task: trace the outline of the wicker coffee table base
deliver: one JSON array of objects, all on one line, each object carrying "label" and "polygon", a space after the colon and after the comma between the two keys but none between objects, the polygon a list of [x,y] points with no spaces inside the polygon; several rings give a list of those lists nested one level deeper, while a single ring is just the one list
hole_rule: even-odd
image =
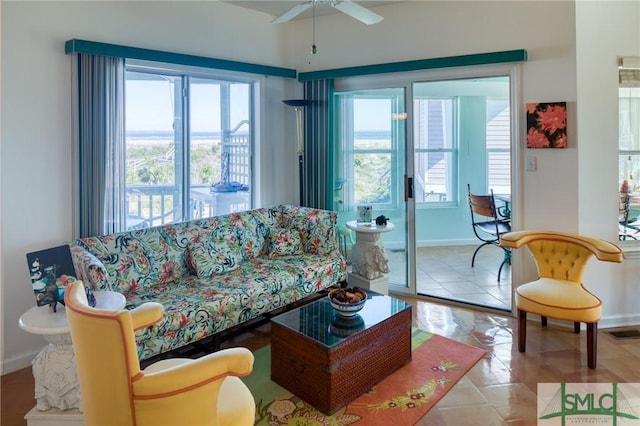
[{"label": "wicker coffee table base", "polygon": [[331,414],[349,403],[411,360],[411,309],[407,309],[370,328],[351,336],[333,348],[328,348],[309,338],[280,325],[272,322],[271,371],[272,380],[324,413]]}]

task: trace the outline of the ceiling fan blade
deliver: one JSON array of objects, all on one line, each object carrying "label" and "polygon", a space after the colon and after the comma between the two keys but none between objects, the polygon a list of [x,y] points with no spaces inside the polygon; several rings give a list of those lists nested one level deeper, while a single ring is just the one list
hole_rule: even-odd
[{"label": "ceiling fan blade", "polygon": [[291,9],[285,13],[270,22],[276,24],[287,22],[294,18],[308,9],[312,6],[313,2],[308,0],[307,2],[301,3],[295,6]]},{"label": "ceiling fan blade", "polygon": [[364,7],[357,4],[351,1],[345,0],[341,1],[332,2],[332,6],[344,13],[368,25],[375,24],[381,22],[384,18],[377,14]]}]

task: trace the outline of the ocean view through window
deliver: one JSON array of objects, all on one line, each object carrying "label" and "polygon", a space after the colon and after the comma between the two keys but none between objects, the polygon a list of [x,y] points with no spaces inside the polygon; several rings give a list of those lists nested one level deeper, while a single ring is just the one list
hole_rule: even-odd
[{"label": "ocean view through window", "polygon": [[126,229],[134,229],[246,210],[251,207],[252,175],[251,171],[252,127],[251,107],[253,83],[184,73],[164,73],[128,67],[126,71],[125,102],[126,160]]}]

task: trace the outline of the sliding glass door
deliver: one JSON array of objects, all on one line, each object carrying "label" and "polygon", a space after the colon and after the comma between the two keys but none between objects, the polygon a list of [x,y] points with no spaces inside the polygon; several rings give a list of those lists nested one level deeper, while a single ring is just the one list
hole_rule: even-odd
[{"label": "sliding glass door", "polygon": [[473,268],[471,262],[475,248],[481,243],[473,234],[467,189],[477,194],[488,194],[493,191],[499,208],[506,212],[511,210],[511,141],[510,76],[496,76],[413,83],[414,147],[413,156],[415,181],[415,224],[416,292],[422,295],[504,310],[511,310],[511,295],[510,264],[506,264],[498,282],[498,272],[504,257],[503,250],[495,246],[485,246],[478,252]]},{"label": "sliding glass door", "polygon": [[336,96],[337,114],[336,123],[338,147],[335,151],[336,179],[333,208],[339,212],[339,229],[347,246],[352,246],[355,236],[344,226],[348,221],[356,220],[357,206],[370,206],[372,210],[372,217],[385,216],[396,226],[394,231],[381,234],[379,243],[385,247],[389,261],[393,266],[389,274],[390,281],[403,286],[407,286],[407,222],[404,180],[406,172],[406,125],[405,92],[402,88],[340,92]]},{"label": "sliding glass door", "polygon": [[347,221],[356,219],[357,206],[371,205],[374,217],[384,214],[396,227],[394,231],[382,234],[382,243],[389,259],[389,291],[421,295],[504,310],[511,310],[511,269],[507,264],[498,282],[498,270],[504,258],[501,248],[489,246],[482,249],[473,268],[470,263],[473,252],[480,242],[473,233],[468,198],[468,186],[478,194],[493,192],[504,210],[513,213],[511,194],[512,155],[511,146],[515,142],[512,112],[512,72],[503,71],[477,76],[427,80],[412,73],[405,82],[399,78],[386,88],[361,89],[368,85],[381,86],[373,77],[353,84],[341,82],[336,84],[336,144],[335,154],[336,174],[334,208],[339,211],[339,222],[345,245],[349,248],[354,238],[344,226]]}]

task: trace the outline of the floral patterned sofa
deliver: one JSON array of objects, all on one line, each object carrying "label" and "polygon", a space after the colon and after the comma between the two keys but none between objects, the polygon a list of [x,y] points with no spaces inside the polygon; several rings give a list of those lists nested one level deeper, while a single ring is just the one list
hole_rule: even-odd
[{"label": "floral patterned sofa", "polygon": [[178,348],[288,305],[346,279],[346,262],[338,249],[335,212],[288,205],[281,205],[181,223],[75,240],[70,245],[78,277],[97,290],[115,290],[125,295],[128,310],[150,300],[164,305],[165,315],[161,322],[137,331],[136,337],[140,359],[145,359]]}]

